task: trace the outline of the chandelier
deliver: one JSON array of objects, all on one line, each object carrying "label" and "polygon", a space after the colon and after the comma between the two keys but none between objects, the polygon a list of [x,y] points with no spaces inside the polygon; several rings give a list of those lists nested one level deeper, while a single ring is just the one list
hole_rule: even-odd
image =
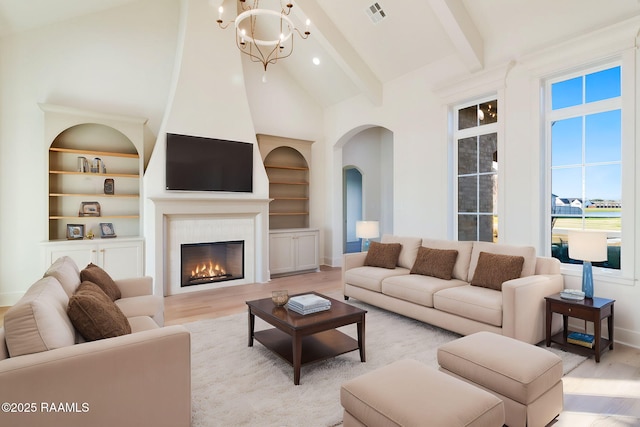
[{"label": "chandelier", "polygon": [[309,28],[310,20],[306,19],[306,26],[303,32],[296,28],[289,15],[293,6],[291,2],[284,4],[279,0],[279,10],[260,7],[260,0],[253,0],[253,7],[245,0],[238,0],[241,11],[234,20],[224,22],[222,18],[223,12],[223,7],[219,6],[217,22],[220,28],[225,29],[234,22],[236,34],[236,44],[239,50],[250,57],[252,62],[258,62],[262,64],[266,75],[267,66],[290,56],[293,52],[294,30],[303,39],[307,39],[310,34]]}]

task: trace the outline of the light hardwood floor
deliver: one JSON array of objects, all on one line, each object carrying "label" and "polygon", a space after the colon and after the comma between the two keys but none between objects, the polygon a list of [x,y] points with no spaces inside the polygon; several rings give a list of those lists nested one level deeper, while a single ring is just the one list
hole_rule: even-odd
[{"label": "light hardwood floor", "polygon": [[321,271],[303,274],[279,277],[265,284],[249,284],[176,295],[165,297],[165,324],[169,325],[185,323],[203,319],[219,317],[246,311],[247,307],[245,301],[270,297],[273,290],[287,289],[290,294],[314,291],[329,294],[337,294],[341,289],[341,269],[323,267]]},{"label": "light hardwood floor", "polygon": [[[580,426],[605,427],[640,426],[640,349],[626,346],[616,343],[613,351],[606,352],[597,364],[592,357],[564,377],[564,411],[556,421],[550,424],[554,427],[573,427]],[[302,293],[314,290],[335,297],[341,296],[341,270],[337,268],[324,268],[319,272],[277,278],[268,283],[237,286],[165,297],[165,321],[167,325],[182,324],[208,318],[215,318],[247,311],[245,301],[270,296],[273,290],[286,289],[291,293]],[[7,307],[0,308],[0,325]]]}]

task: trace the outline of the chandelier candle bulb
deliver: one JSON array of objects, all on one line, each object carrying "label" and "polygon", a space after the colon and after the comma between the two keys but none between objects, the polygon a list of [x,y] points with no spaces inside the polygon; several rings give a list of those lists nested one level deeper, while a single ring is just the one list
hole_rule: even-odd
[{"label": "chandelier candle bulb", "polygon": [[223,7],[221,5],[218,9],[218,21],[221,22],[222,22]]}]

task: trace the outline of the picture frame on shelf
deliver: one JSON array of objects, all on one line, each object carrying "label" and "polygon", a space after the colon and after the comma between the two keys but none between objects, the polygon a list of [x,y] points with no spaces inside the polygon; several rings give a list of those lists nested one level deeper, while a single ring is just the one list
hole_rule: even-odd
[{"label": "picture frame on shelf", "polygon": [[82,240],[84,237],[84,231],[85,227],[84,224],[67,224],[66,229],[67,229],[66,234],[66,238],[69,240]]},{"label": "picture frame on shelf", "polygon": [[101,223],[99,224],[100,228],[100,232],[101,238],[112,238],[116,237],[116,235],[113,224],[111,223]]},{"label": "picture frame on shelf", "polygon": [[114,179],[110,178],[108,178],[104,180],[103,191],[104,189],[104,194],[109,195],[114,195],[115,191],[114,184]]},{"label": "picture frame on shelf", "polygon": [[80,207],[79,214],[80,217],[97,217],[101,216],[101,210],[99,202],[93,201],[91,202],[82,202]]}]

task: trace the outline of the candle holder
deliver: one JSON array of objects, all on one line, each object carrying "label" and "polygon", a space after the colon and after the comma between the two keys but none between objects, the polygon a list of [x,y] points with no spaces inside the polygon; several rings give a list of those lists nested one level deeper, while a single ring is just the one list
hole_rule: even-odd
[{"label": "candle holder", "polygon": [[272,300],[275,306],[278,307],[282,307],[287,303],[289,299],[288,292],[287,290],[278,290],[272,292]]}]

